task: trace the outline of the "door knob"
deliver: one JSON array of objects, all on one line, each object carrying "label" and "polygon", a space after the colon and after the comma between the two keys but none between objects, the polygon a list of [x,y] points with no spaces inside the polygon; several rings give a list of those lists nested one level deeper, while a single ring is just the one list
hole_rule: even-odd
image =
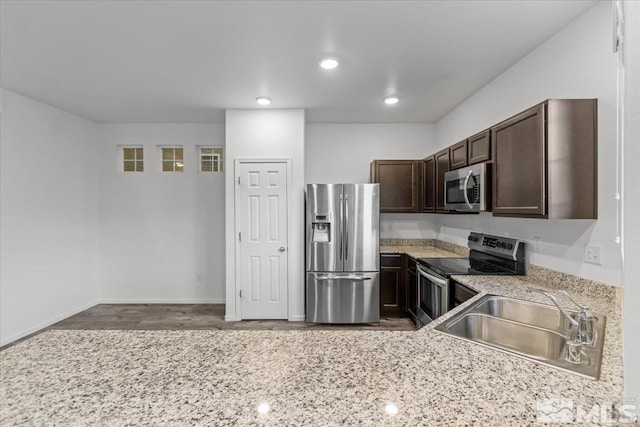
[{"label": "door knob", "polygon": [[281,246],[279,249],[280,252],[284,252],[286,250],[284,246]]}]

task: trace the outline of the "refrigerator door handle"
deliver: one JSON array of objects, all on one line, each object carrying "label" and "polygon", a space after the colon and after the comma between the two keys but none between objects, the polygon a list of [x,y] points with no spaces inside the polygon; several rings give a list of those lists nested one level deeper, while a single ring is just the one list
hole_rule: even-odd
[{"label": "refrigerator door handle", "polygon": [[349,251],[349,235],[348,237],[349,229],[349,222],[348,195],[344,194],[344,224],[345,224],[343,233],[345,242],[344,259],[347,260]]},{"label": "refrigerator door handle", "polygon": [[335,280],[344,280],[359,281],[363,281],[372,280],[372,278],[371,277],[352,275],[348,275],[328,274],[330,275],[318,276],[317,276],[316,280],[320,281]]},{"label": "refrigerator door handle", "polygon": [[343,194],[340,194],[339,201],[339,217],[340,215],[339,222],[340,229],[339,232],[340,238],[339,255],[339,259],[342,260],[343,258],[343,233],[344,231],[342,229],[344,224],[343,221],[344,210],[343,205]]}]

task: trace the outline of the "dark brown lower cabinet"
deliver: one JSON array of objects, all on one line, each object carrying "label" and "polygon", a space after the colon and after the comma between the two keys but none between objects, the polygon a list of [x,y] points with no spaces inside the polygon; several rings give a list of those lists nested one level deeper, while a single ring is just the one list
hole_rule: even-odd
[{"label": "dark brown lower cabinet", "polygon": [[405,266],[405,260],[406,256],[402,254],[381,254],[380,288],[381,292],[380,299],[380,309],[381,315],[401,314],[406,311]]},{"label": "dark brown lower cabinet", "polygon": [[406,282],[406,288],[407,312],[411,318],[415,321],[417,318],[417,301],[418,281],[418,277],[416,265],[416,260],[408,256],[407,257]]},{"label": "dark brown lower cabinet", "polygon": [[451,279],[449,289],[449,308],[450,310],[458,306],[478,294],[478,292],[473,290],[466,286],[454,280]]}]

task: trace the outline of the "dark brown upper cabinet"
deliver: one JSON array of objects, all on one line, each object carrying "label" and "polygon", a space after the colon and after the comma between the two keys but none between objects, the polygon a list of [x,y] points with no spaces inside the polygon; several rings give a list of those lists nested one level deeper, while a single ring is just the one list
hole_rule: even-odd
[{"label": "dark brown upper cabinet", "polygon": [[380,212],[412,213],[421,211],[420,194],[420,178],[421,160],[374,160],[371,164],[371,183],[380,183]]},{"label": "dark brown upper cabinet", "polygon": [[436,212],[445,213],[449,212],[444,208],[444,189],[445,183],[444,178],[444,174],[449,171],[449,147],[439,152],[434,155],[435,162],[436,190],[435,192],[436,196]]},{"label": "dark brown upper cabinet", "polygon": [[457,169],[462,167],[467,166],[467,140],[464,140],[449,147],[450,170]]},{"label": "dark brown upper cabinet", "polygon": [[491,128],[493,167],[493,216],[504,216],[561,219],[597,219],[597,100],[593,99],[575,100],[548,100],[521,113]]},{"label": "dark brown upper cabinet", "polygon": [[490,129],[487,129],[470,137],[467,139],[468,163],[470,165],[491,160],[491,141],[490,137],[491,133]]},{"label": "dark brown upper cabinet", "polygon": [[432,213],[436,211],[436,193],[435,156],[433,155],[422,160],[422,189],[423,193],[422,198],[422,212],[428,212]]}]

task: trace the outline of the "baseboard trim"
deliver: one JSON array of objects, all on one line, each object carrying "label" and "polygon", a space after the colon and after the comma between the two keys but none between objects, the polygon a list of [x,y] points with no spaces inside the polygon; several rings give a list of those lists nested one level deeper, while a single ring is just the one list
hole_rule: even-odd
[{"label": "baseboard trim", "polygon": [[215,298],[213,299],[102,299],[97,303],[102,304],[223,304],[227,301],[223,298]]},{"label": "baseboard trim", "polygon": [[13,342],[42,330],[60,321],[86,310],[98,304],[96,300],[68,311],[62,314],[40,323],[35,326],[26,329],[5,339],[0,339],[0,347],[3,347]]}]

